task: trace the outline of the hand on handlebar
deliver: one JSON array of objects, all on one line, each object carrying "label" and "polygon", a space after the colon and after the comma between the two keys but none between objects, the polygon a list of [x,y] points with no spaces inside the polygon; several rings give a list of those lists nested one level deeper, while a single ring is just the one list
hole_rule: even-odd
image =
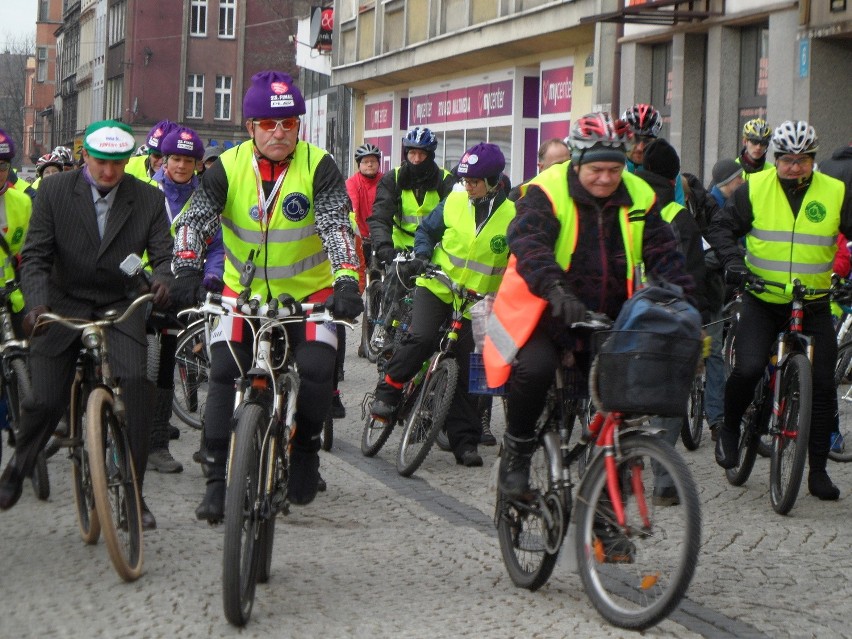
[{"label": "hand on handlebar", "polygon": [[550,303],[552,316],[567,325],[581,322],[585,319],[587,310],[584,304],[570,291],[561,282],[557,282],[549,288],[545,294],[545,299]]},{"label": "hand on handlebar", "polygon": [[334,293],[327,299],[326,306],[332,313],[336,317],[347,319],[354,319],[364,311],[364,304],[359,291],[358,284],[354,279],[342,278],[334,282]]},{"label": "hand on handlebar", "polygon": [[25,335],[37,336],[42,334],[46,331],[47,327],[45,324],[39,324],[39,318],[45,313],[51,312],[48,306],[40,305],[31,309],[25,316],[23,320],[23,330]]},{"label": "hand on handlebar", "polygon": [[163,310],[167,309],[170,305],[170,295],[169,286],[160,280],[154,279],[150,285],[150,291],[153,295],[152,302],[155,308]]}]

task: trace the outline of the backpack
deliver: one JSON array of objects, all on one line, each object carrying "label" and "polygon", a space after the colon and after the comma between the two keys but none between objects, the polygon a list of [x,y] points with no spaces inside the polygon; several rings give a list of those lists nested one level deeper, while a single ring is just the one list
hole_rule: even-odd
[{"label": "backpack", "polygon": [[685,300],[681,287],[663,282],[653,284],[636,292],[623,306],[611,330],[597,334],[597,374],[596,389],[605,410],[666,416],[685,416],[687,411],[687,401],[701,350],[701,317],[699,312]]}]

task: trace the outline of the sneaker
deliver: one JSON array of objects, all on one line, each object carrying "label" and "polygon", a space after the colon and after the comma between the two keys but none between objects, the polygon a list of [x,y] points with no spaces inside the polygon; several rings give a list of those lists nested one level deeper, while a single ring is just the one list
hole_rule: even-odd
[{"label": "sneaker", "polygon": [[175,460],[168,449],[162,449],[150,450],[147,463],[147,469],[163,473],[178,473],[182,472],[183,468],[182,464]]},{"label": "sneaker", "polygon": [[335,390],[334,393],[331,406],[331,410],[332,418],[337,419],[345,418],[346,414],[346,410],[342,403],[341,396],[339,390]]},{"label": "sneaker", "polygon": [[635,546],[623,533],[613,530],[608,526],[594,527],[595,537],[593,541],[593,550],[595,559],[600,563],[633,563],[635,559]]},{"label": "sneaker", "polygon": [[711,441],[716,442],[718,439],[718,435],[719,431],[722,426],[722,422],[717,422],[710,425]]},{"label": "sneaker", "polygon": [[845,449],[845,441],[843,435],[839,432],[833,432],[831,435],[831,442],[830,451],[837,454],[843,453]]},{"label": "sneaker", "polygon": [[657,489],[655,488],[652,498],[652,504],[656,506],[666,507],[667,506],[675,506],[681,504],[677,490],[674,486],[670,486]]},{"label": "sneaker", "polygon": [[396,409],[396,405],[390,404],[384,401],[376,399],[372,402],[371,409],[371,414],[373,418],[381,421],[388,422],[392,421]]}]

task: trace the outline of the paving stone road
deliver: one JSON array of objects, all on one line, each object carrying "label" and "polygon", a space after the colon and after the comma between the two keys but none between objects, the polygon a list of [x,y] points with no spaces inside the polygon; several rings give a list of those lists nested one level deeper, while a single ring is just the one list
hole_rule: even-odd
[{"label": "paving stone road", "polygon": [[[394,464],[396,434],[373,460],[360,455],[360,399],[376,380],[373,366],[355,356],[354,335],[350,336],[343,391],[348,417],[335,422],[334,449],[322,455],[322,471],[330,487],[312,504],[278,520],[271,580],[258,588],[251,621],[243,631],[229,626],[222,612],[220,583],[223,529],[195,521],[194,510],[203,493],[204,477],[190,458],[198,443],[197,433],[185,427],[171,450],[186,466],[182,475],[147,474],[146,497],[158,520],[159,529],[145,535],[145,574],[137,583],[123,584],[111,567],[104,544],[85,546],[77,533],[69,479],[69,462],[59,454],[49,461],[52,489],[49,502],[37,502],[29,485],[16,508],[0,515],[0,532],[5,550],[0,557],[0,637],[351,637],[388,638],[451,637],[538,638],[631,637],[636,635],[610,627],[595,613],[569,566],[558,565],[548,584],[534,594],[513,586],[502,564],[492,518],[494,496],[488,486],[496,448],[480,448],[487,465],[476,470],[457,466],[450,454],[434,450],[411,480],[398,476]],[[729,486],[713,460],[708,438],[695,453],[682,450],[699,485],[704,520],[700,562],[686,600],[670,619],[643,634],[648,637],[852,637],[846,614],[852,596],[850,546],[852,465],[831,464],[829,469],[843,496],[838,503],[821,503],[803,490],[789,517],[774,514],[768,500],[768,461],[759,459],[751,480],[742,488]],[[495,410],[494,433],[503,434],[502,416]]]}]

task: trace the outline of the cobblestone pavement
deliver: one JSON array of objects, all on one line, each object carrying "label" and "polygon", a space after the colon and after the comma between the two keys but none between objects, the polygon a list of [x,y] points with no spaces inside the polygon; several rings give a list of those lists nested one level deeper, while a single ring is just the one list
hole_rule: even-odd
[{"label": "cobblestone pavement", "polygon": [[[456,465],[451,455],[434,449],[413,479],[400,478],[393,463],[399,437],[394,435],[375,459],[360,455],[360,399],[376,380],[373,366],[355,356],[355,334],[351,334],[342,392],[348,416],[335,422],[334,448],[322,456],[322,471],[330,487],[312,504],[278,520],[271,581],[258,587],[251,622],[241,631],[228,625],[223,613],[220,584],[223,529],[195,521],[193,512],[203,493],[203,476],[191,459],[199,435],[185,426],[171,450],[186,466],[182,475],[147,474],[146,496],[160,527],[145,536],[145,574],[137,583],[124,584],[112,569],[104,545],[84,546],[77,532],[69,481],[69,462],[59,454],[50,461],[51,500],[38,503],[28,485],[17,507],[0,515],[0,531],[6,551],[0,555],[0,637],[395,637],[627,637],[633,634],[610,627],[593,611],[576,574],[559,564],[549,582],[535,594],[514,587],[503,566],[492,520],[494,494],[487,487],[497,448],[481,448],[486,467],[473,470]],[[803,490],[789,517],[773,513],[768,498],[768,461],[760,459],[746,487],[730,487],[713,461],[709,438],[695,452],[683,451],[700,488],[704,530],[700,562],[686,600],[671,618],[645,633],[649,637],[852,637],[844,612],[852,596],[849,523],[852,465],[828,467],[843,496],[838,503],[821,503]],[[496,409],[493,424],[497,436],[503,432],[502,417]]]}]

